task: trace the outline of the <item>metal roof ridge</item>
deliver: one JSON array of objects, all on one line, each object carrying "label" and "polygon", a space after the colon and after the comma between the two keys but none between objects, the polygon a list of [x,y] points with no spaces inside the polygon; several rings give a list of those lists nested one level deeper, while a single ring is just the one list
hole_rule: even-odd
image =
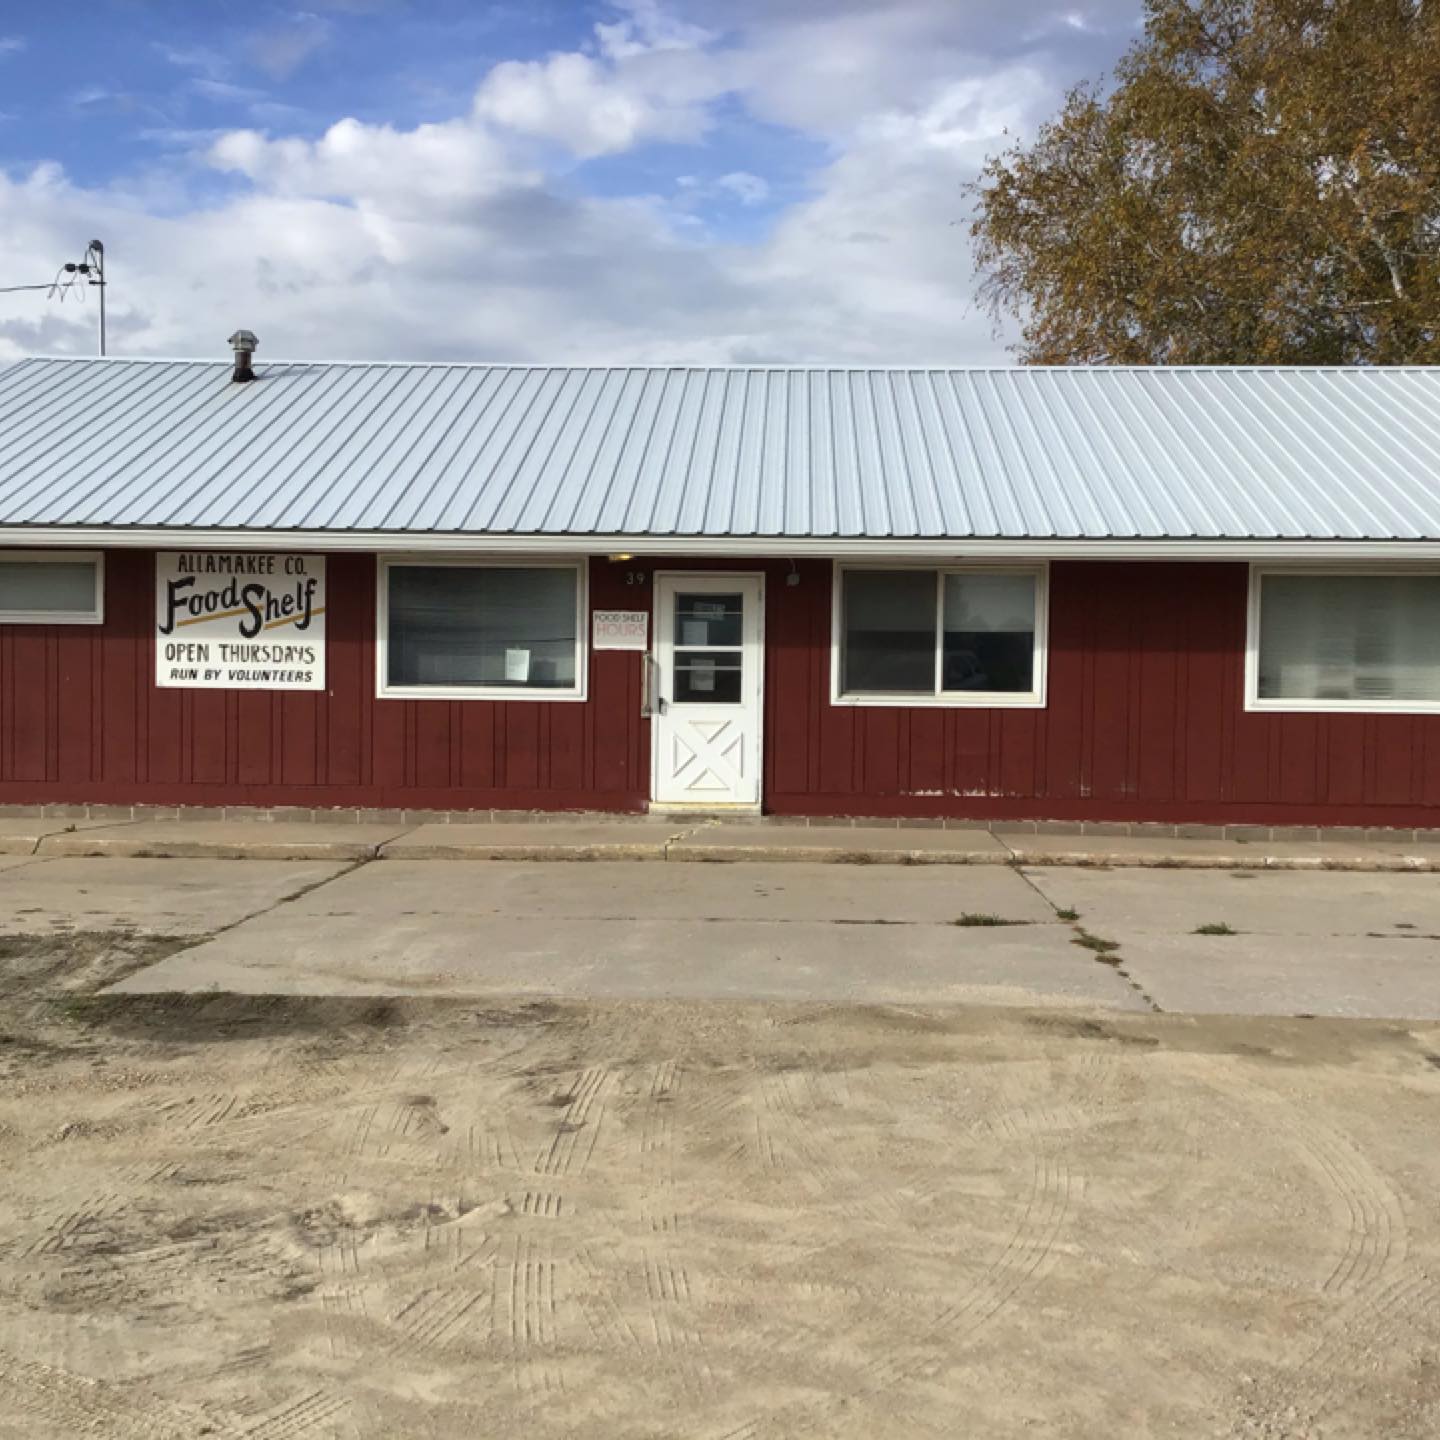
[{"label": "metal roof ridge", "polygon": [[[1440,375],[1440,364],[1361,365],[1357,364],[1106,364],[934,363],[780,362],[766,363],[659,361],[649,362],[605,361],[545,362],[539,361],[400,359],[308,359],[277,357],[258,362],[261,366],[300,368],[397,368],[544,371],[681,371],[723,373],[911,373],[1051,375],[1090,374],[1278,373],[1382,375],[1395,373]],[[197,356],[122,356],[32,355],[5,362],[17,366],[32,363],[103,365],[177,365],[232,369],[231,360]]]}]

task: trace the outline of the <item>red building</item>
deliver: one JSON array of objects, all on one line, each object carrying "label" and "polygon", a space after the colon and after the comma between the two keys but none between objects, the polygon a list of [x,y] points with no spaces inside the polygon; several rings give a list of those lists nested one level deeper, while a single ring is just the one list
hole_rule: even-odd
[{"label": "red building", "polygon": [[271,364],[237,380],[228,364],[36,359],[0,371],[0,801],[532,809],[760,808],[782,814],[1427,826],[1440,824],[1440,372],[1432,370],[705,370]]}]

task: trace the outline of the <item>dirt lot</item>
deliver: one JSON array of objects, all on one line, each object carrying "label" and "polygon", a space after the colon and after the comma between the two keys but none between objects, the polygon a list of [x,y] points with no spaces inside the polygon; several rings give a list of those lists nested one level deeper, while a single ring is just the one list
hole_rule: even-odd
[{"label": "dirt lot", "polygon": [[4,940],[0,966],[0,1437],[176,1437],[692,1437],[696,1440],[982,1435],[1431,1437],[1440,1432],[1440,1028],[1365,1021],[1206,1018],[991,1009],[474,1000],[96,996],[85,992],[183,941],[74,931]]}]

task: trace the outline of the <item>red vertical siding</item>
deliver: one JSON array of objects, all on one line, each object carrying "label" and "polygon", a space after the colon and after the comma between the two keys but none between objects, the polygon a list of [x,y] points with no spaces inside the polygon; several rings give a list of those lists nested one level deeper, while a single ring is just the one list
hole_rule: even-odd
[{"label": "red vertical siding", "polygon": [[[814,664],[769,666],[771,711],[786,717],[767,753],[767,808],[780,813],[1297,823],[1436,825],[1440,817],[1440,716],[1254,714],[1243,711],[1247,570],[1240,564],[1057,562],[1052,566],[1047,706],[1042,710],[836,707],[829,705],[829,566],[805,566],[803,587],[770,602],[808,607]],[[807,772],[796,765],[786,737],[797,732],[802,714],[807,742],[821,757]]]},{"label": "red vertical siding", "polygon": [[[1440,716],[1249,714],[1242,709],[1246,578],[1244,565],[1065,562],[1052,566],[1047,707],[1040,710],[832,706],[830,702],[831,567],[828,562],[610,562],[598,557],[589,570],[593,609],[648,609],[655,569],[761,569],[766,575],[765,791],[767,808],[779,813],[1440,825]],[[153,559],[140,551],[108,555],[104,627],[0,626],[0,801],[643,809],[649,793],[649,725],[639,714],[642,661],[633,651],[591,654],[588,701],[580,703],[383,700],[376,698],[374,556],[330,556],[326,694],[157,690],[153,683]]]}]

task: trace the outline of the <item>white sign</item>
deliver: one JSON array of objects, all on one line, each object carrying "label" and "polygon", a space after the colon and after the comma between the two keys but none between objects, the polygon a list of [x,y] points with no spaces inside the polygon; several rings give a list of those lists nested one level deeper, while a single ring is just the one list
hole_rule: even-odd
[{"label": "white sign", "polygon": [[595,610],[592,616],[592,645],[595,650],[620,650],[645,651],[648,647],[648,613],[643,611],[607,611]]},{"label": "white sign", "polygon": [[178,552],[156,555],[156,684],[168,688],[279,690],[323,690],[325,686],[325,563],[324,556],[274,553]]}]

